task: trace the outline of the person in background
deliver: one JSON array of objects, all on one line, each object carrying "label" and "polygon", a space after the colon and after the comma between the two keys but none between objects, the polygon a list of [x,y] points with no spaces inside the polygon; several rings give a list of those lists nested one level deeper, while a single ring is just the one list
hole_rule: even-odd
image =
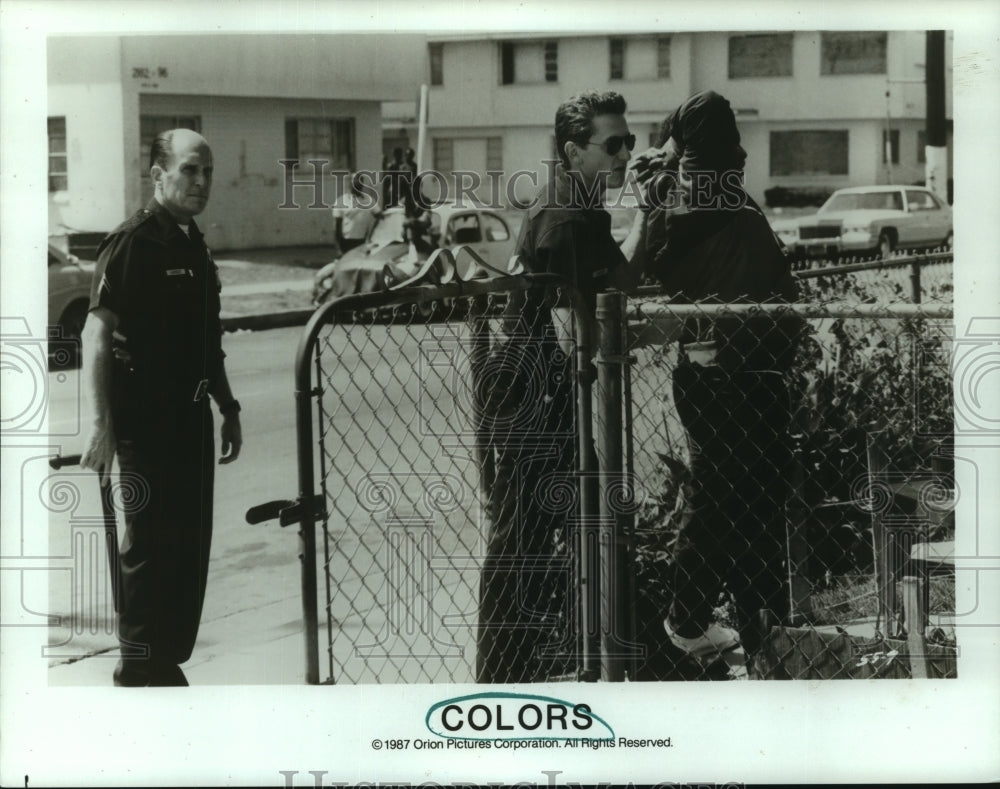
[{"label": "person in background", "polygon": [[335,224],[335,234],[341,255],[364,243],[376,219],[378,207],[371,204],[372,200],[369,195],[363,192],[359,173],[354,173],[350,180],[350,189],[337,200],[332,209],[332,214]]},{"label": "person in background", "polygon": [[400,173],[404,165],[402,148],[396,147],[393,151],[391,160],[383,171],[383,204],[387,209],[399,204],[402,198],[400,186],[401,177]]}]

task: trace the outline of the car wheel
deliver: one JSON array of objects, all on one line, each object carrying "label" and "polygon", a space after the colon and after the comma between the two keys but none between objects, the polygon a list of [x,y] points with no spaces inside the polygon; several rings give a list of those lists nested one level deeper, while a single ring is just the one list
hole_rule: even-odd
[{"label": "car wheel", "polygon": [[943,242],[943,247],[948,250],[953,250],[953,233],[954,232],[950,231],[945,238]]},{"label": "car wheel", "polygon": [[882,231],[879,237],[877,246],[880,258],[885,259],[889,258],[894,248],[894,240],[892,234],[887,231]]},{"label": "car wheel", "polygon": [[82,331],[87,317],[89,304],[86,300],[79,299],[67,306],[59,320],[60,338],[53,343],[50,339],[49,354],[50,365],[52,369],[72,369],[80,366],[81,360],[81,341]]}]

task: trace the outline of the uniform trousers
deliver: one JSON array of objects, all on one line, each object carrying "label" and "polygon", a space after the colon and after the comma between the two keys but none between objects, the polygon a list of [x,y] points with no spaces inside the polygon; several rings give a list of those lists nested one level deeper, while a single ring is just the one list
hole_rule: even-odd
[{"label": "uniform trousers", "polygon": [[122,483],[125,532],[120,553],[121,583],[118,624],[122,658],[115,673],[116,685],[187,684],[178,666],[191,656],[198,631],[206,588],[213,522],[214,440],[212,415],[207,397],[176,409],[172,418],[137,429],[133,435],[118,442],[117,454]]}]

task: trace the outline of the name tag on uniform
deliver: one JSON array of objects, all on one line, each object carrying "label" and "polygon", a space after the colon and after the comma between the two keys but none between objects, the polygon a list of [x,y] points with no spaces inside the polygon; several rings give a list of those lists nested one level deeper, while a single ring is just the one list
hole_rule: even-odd
[{"label": "name tag on uniform", "polygon": [[166,271],[166,276],[183,276],[189,273],[188,269],[181,268],[179,269],[170,269]]}]

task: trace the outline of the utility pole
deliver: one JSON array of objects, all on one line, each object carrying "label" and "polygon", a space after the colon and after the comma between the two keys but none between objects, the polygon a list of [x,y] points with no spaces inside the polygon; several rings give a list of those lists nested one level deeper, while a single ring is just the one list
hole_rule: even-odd
[{"label": "utility pole", "polygon": [[947,202],[947,181],[948,175],[947,158],[947,134],[945,112],[945,31],[926,31],[925,75],[926,83],[925,183],[943,201]]}]

